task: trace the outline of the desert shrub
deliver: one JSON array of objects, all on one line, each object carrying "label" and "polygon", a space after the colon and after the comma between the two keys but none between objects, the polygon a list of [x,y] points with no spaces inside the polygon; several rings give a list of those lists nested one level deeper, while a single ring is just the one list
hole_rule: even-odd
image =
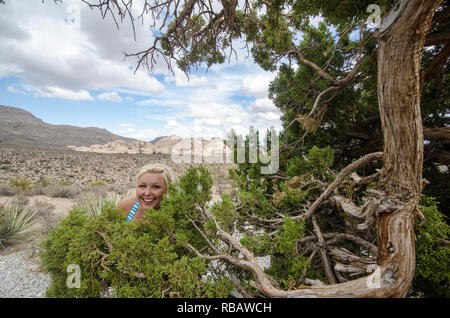
[{"label": "desert shrub", "polygon": [[92,192],[97,194],[100,196],[106,197],[108,194],[108,185],[106,181],[102,180],[96,180],[88,183],[84,190],[84,192]]},{"label": "desert shrub", "polygon": [[33,210],[34,208],[36,218],[40,219],[42,220],[43,230],[43,235],[46,236],[50,230],[54,229],[56,226],[59,220],[55,215],[56,214],[52,213],[55,208],[55,206],[51,203],[39,200],[34,203],[34,205]]},{"label": "desert shrub", "polygon": [[8,202],[12,205],[16,206],[17,204],[18,209],[23,209],[28,205],[29,201],[29,197],[24,194],[22,193],[24,192],[20,192],[14,196],[7,201]]},{"label": "desert shrub", "polygon": [[0,206],[0,248],[4,248],[9,245],[19,242],[25,238],[25,235],[31,231],[36,219],[35,216],[35,211],[25,206],[21,206],[17,201],[11,201],[13,202],[8,202]]},{"label": "desert shrub", "polygon": [[34,186],[31,191],[31,195],[48,195],[49,189],[52,189],[52,183],[48,180],[45,178],[41,177],[39,181],[38,182],[34,184]]},{"label": "desert shrub", "polygon": [[130,187],[125,185],[119,184],[113,184],[108,186],[108,190],[114,192],[114,193],[118,193],[120,195],[127,193],[129,188],[132,188],[133,186]]},{"label": "desert shrub", "polygon": [[48,192],[48,187],[46,186],[40,185],[42,184],[38,184],[31,190],[30,194],[33,195],[46,195]]},{"label": "desert shrub", "polygon": [[88,187],[102,186],[107,187],[108,185],[106,181],[104,180],[95,180],[93,181],[92,181],[88,183]]},{"label": "desert shrub", "polygon": [[[206,170],[188,170],[187,177],[181,179],[180,188],[169,184],[169,196],[162,202],[159,210],[147,209],[143,220],[138,222],[125,222],[125,218],[112,202],[96,196],[90,197],[91,203],[98,199],[96,206],[78,203],[42,243],[41,260],[46,270],[51,276],[52,282],[46,293],[46,297],[98,297],[111,288],[118,297],[226,297],[234,287],[228,278],[214,278],[208,274],[208,262],[190,253],[186,248],[187,243],[200,250],[206,246],[204,239],[193,227],[190,220],[198,211],[195,204],[205,205],[210,196],[211,179]],[[68,276],[67,269],[70,264],[79,265],[81,273],[80,288],[69,288],[66,283]]]},{"label": "desert shrub", "polygon": [[0,187],[0,195],[5,196],[12,196],[17,195],[17,194],[22,191],[19,188],[10,186],[10,185],[5,184],[1,184]]},{"label": "desert shrub", "polygon": [[76,197],[80,192],[79,189],[74,186],[70,185],[52,185],[54,186],[49,186],[46,191],[47,193],[50,197],[61,198],[67,198],[71,199]]}]

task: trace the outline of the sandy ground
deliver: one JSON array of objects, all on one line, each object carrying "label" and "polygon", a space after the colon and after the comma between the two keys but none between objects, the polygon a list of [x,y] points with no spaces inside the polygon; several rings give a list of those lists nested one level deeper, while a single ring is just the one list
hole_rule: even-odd
[{"label": "sandy ground", "polygon": [[[6,249],[0,249],[0,255],[15,253],[19,251],[27,250],[28,259],[38,264],[39,262],[38,256],[40,243],[52,226],[65,217],[72,208],[74,200],[65,198],[52,198],[41,195],[31,196],[23,197],[25,206],[36,209],[40,208],[41,212],[37,218],[37,223],[26,235],[21,242],[15,244],[7,247]],[[16,197],[0,196],[0,204],[10,203],[15,200]]]},{"label": "sandy ground", "polygon": [[[73,199],[61,198],[52,198],[47,196],[39,195],[34,196],[29,196],[25,197],[28,201],[27,206],[36,206],[36,204],[43,203],[54,206],[52,213],[59,217],[63,217],[67,215],[73,205]],[[6,196],[0,196],[0,204],[4,204],[7,202],[12,201],[14,197]]]}]

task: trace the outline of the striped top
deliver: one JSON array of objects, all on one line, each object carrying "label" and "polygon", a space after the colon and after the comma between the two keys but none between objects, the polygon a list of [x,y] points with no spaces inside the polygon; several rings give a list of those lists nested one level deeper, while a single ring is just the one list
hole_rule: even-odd
[{"label": "striped top", "polygon": [[137,199],[136,201],[132,207],[130,211],[126,220],[126,222],[128,222],[132,221],[133,218],[135,214],[138,209],[139,205],[139,201]]}]

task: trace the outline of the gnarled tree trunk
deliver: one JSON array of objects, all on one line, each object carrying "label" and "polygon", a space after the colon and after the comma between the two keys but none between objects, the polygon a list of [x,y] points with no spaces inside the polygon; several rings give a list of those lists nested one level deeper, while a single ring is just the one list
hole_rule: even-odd
[{"label": "gnarled tree trunk", "polygon": [[262,278],[258,279],[258,271],[249,267],[254,273],[260,288],[266,295],[277,297],[405,297],[414,277],[415,265],[415,248],[414,223],[422,190],[423,132],[420,105],[420,75],[421,55],[424,47],[425,37],[430,27],[434,13],[440,2],[433,0],[400,0],[388,15],[384,18],[377,36],[379,40],[378,55],[378,93],[380,114],[384,139],[383,166],[378,195],[381,202],[377,218],[378,252],[377,262],[378,266],[372,275],[340,284],[306,287],[290,291],[281,291]]},{"label": "gnarled tree trunk", "polygon": [[420,72],[421,58],[426,35],[430,27],[433,14],[440,2],[432,0],[400,1],[385,21],[386,25],[382,25],[379,36],[378,61],[378,94],[380,115],[384,139],[384,166],[380,181],[387,198],[393,202],[386,202],[386,213],[380,213],[377,224],[378,238],[378,264],[383,270],[382,279],[393,285],[391,296],[405,296],[414,276],[415,262],[414,222],[422,190],[423,134],[420,105]]}]

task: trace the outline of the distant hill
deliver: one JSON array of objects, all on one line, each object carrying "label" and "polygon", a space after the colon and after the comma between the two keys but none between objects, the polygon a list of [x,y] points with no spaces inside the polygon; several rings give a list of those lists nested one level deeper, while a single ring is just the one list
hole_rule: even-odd
[{"label": "distant hill", "polygon": [[162,136],[158,137],[148,142],[154,145],[155,144],[159,141],[169,136]]},{"label": "distant hill", "polygon": [[106,144],[106,143],[119,140],[127,144],[137,141],[137,140],[116,135],[104,129],[92,127],[83,128],[69,125],[54,125],[47,123],[36,117],[29,112],[19,108],[0,105],[0,143],[22,143],[38,145],[59,146],[89,146],[97,144]]}]

